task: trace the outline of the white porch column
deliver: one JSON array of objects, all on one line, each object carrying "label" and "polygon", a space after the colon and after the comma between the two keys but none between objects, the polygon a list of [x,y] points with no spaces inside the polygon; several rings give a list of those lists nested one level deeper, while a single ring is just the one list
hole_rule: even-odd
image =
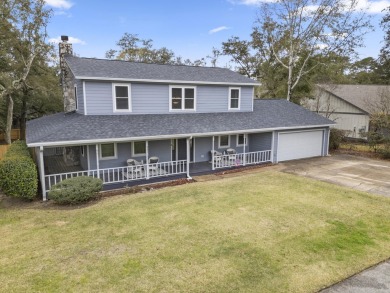
[{"label": "white porch column", "polygon": [[271,157],[270,159],[272,163],[277,163],[274,159],[274,154],[275,142],[274,144],[275,140],[275,131],[273,131],[272,134],[271,150]]},{"label": "white porch column", "polygon": [[191,137],[186,139],[186,145],[187,151],[186,149],[187,157],[187,163],[186,161],[187,169],[187,178],[189,179],[193,179],[190,176],[190,171],[189,173],[190,165],[190,143]]},{"label": "white porch column", "polygon": [[245,167],[246,163],[246,146],[247,138],[247,134],[242,134],[244,135],[244,139],[243,152],[243,164]]},{"label": "white porch column", "polygon": [[216,137],[212,136],[212,157],[211,155],[212,161],[212,170],[215,170],[214,157],[214,150],[215,142],[215,138]]},{"label": "white porch column", "polygon": [[43,201],[47,201],[46,188],[45,176],[44,165],[43,147],[44,146],[40,146],[39,159],[39,169],[40,177],[42,192],[42,197]]},{"label": "white porch column", "polygon": [[100,178],[99,162],[99,146],[97,143],[95,147],[96,151],[96,164],[97,174],[97,178]]},{"label": "white porch column", "polygon": [[145,142],[146,146],[146,179],[149,179],[149,146],[148,141]]}]

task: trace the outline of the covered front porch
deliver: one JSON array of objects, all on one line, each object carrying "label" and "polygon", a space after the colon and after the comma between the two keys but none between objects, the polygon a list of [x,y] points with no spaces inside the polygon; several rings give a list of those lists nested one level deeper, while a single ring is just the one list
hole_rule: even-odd
[{"label": "covered front porch", "polygon": [[[168,179],[185,177],[190,178],[194,175],[214,172],[229,168],[233,168],[247,165],[264,163],[272,161],[272,133],[263,134],[240,134],[220,136],[180,138],[165,140],[136,141],[60,147],[41,147],[36,149],[40,172],[43,199],[46,200],[47,193],[52,186],[65,179],[80,176],[90,176],[102,179],[103,183],[107,189],[110,185],[142,183]],[[234,153],[228,153],[227,150],[234,150]],[[157,161],[151,161],[152,158],[157,158]]]}]

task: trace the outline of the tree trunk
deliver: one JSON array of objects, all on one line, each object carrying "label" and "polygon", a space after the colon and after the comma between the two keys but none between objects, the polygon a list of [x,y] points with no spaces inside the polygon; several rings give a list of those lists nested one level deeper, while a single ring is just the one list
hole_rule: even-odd
[{"label": "tree trunk", "polygon": [[27,103],[28,93],[24,93],[26,94],[22,97],[22,103],[20,117],[19,123],[20,125],[20,138],[21,140],[25,140],[26,130],[26,126],[27,108]]},{"label": "tree trunk", "polygon": [[7,144],[11,144],[11,134],[13,119],[13,110],[14,104],[13,99],[11,94],[9,94],[7,95],[8,99],[7,112],[7,117],[5,135],[5,140]]}]

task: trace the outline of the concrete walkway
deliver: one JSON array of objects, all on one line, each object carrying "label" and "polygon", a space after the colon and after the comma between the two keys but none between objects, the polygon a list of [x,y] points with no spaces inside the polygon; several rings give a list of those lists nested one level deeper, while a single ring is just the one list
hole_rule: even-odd
[{"label": "concrete walkway", "polygon": [[390,293],[390,260],[389,260],[378,265],[364,271],[341,282],[321,291],[321,293]]}]

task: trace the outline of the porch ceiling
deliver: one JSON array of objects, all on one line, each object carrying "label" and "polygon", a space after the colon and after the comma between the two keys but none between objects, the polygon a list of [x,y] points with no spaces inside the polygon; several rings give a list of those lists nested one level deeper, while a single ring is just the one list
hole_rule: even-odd
[{"label": "porch ceiling", "polygon": [[28,122],[26,136],[28,146],[67,145],[81,143],[95,143],[109,141],[140,140],[157,138],[180,137],[192,135],[196,136],[205,135],[215,135],[232,132],[243,132],[279,129],[294,129],[332,125],[334,122],[285,100],[255,100],[253,112],[200,113],[144,115],[83,115],[75,113],[60,113],[36,119]]}]

